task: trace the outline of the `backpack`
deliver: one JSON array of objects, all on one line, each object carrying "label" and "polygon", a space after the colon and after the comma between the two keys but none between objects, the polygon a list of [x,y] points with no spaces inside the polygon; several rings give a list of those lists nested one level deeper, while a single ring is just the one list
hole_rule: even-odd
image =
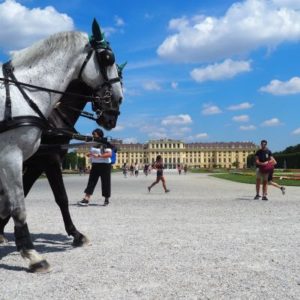
[{"label": "backpack", "polygon": [[115,164],[117,159],[116,150],[115,148],[112,148],[111,164],[111,165]]}]

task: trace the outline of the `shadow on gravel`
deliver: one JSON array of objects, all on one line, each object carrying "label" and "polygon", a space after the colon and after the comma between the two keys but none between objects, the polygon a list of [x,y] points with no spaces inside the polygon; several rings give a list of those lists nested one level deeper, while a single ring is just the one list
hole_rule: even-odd
[{"label": "shadow on gravel", "polygon": [[11,271],[20,271],[24,272],[25,270],[27,273],[28,269],[24,267],[15,266],[11,266],[3,264],[0,264],[0,269],[3,269]]},{"label": "shadow on gravel", "polygon": [[[66,235],[60,234],[49,234],[39,233],[37,234],[31,234],[32,239],[36,250],[40,253],[62,252],[73,248],[72,244],[72,239],[67,237]],[[14,233],[6,233],[5,236],[8,239],[9,243],[4,244],[0,244],[0,260],[6,256],[12,253],[17,251],[14,242],[12,245],[12,241],[14,241]],[[6,268],[14,268],[8,266]]]},{"label": "shadow on gravel", "polygon": [[110,205],[99,204],[95,203],[91,203],[87,206],[80,206],[75,203],[71,204],[68,205],[71,206],[77,207],[81,209],[83,209],[87,207],[96,207],[94,206],[101,207],[105,207]]},{"label": "shadow on gravel", "polygon": [[256,201],[258,200],[254,200],[253,197],[246,196],[244,197],[235,198],[234,200],[249,201]]}]

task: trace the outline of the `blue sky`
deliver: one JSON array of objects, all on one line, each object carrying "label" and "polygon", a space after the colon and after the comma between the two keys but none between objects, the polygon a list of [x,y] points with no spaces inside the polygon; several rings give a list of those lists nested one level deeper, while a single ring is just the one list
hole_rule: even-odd
[{"label": "blue sky", "polygon": [[[117,128],[106,133],[115,138],[121,138],[128,142],[144,142],[150,139],[165,138],[173,138],[191,142],[240,141],[251,141],[257,143],[262,139],[267,139],[272,150],[282,150],[288,146],[298,144],[300,139],[300,0],[195,1],[156,0],[146,1],[113,0],[107,1],[78,0],[72,1],[19,1],[7,0],[0,3],[0,61],[5,62],[9,57],[9,51],[23,48],[38,40],[58,31],[75,30],[90,32],[92,19],[96,17],[110,42],[119,63],[128,62],[124,72],[125,98],[123,102]],[[77,124],[77,129],[84,134],[89,133],[96,125],[92,122],[83,118]]]}]

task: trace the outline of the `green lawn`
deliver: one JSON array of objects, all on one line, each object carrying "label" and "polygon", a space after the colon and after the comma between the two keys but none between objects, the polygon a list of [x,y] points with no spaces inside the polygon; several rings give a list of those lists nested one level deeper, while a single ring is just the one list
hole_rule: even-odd
[{"label": "green lawn", "polygon": [[[222,179],[229,180],[242,183],[255,184],[256,179],[254,174],[252,175],[246,175],[230,173],[225,173],[227,174],[214,174],[209,176],[211,176]],[[281,185],[288,186],[300,186],[300,180],[290,180],[284,179],[280,180],[278,179],[274,179],[274,182],[276,182]]]}]

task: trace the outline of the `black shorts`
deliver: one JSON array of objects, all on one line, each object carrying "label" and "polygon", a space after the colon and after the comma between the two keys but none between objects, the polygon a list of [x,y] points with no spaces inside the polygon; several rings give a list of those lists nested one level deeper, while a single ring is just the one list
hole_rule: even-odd
[{"label": "black shorts", "polygon": [[159,177],[163,176],[163,170],[158,170],[157,173],[157,177]]},{"label": "black shorts", "polygon": [[268,178],[268,182],[272,181],[273,179],[273,171],[269,173]]}]

